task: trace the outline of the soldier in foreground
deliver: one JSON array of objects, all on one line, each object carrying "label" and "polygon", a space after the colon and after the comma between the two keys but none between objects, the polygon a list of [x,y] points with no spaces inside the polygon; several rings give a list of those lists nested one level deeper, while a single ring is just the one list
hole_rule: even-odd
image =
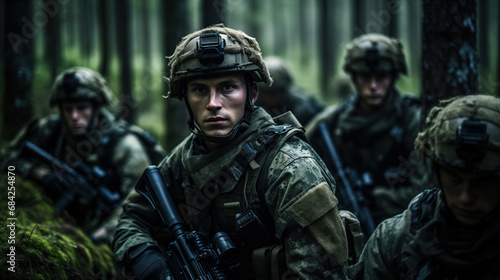
[{"label": "soldier in foreground", "polygon": [[[400,93],[395,85],[400,74],[408,74],[401,42],[379,34],[366,34],[357,38],[347,46],[344,69],[350,75],[357,92],[338,106],[330,106],[316,116],[306,128],[306,134],[313,147],[320,154],[334,176],[337,180],[340,173],[345,173],[347,180],[351,182],[357,202],[368,209],[372,217],[365,218],[353,209],[347,209],[356,213],[363,227],[369,224],[366,220],[371,220],[375,226],[384,219],[402,212],[413,197],[422,191],[426,176],[426,167],[416,158],[413,152],[413,144],[419,130],[421,115],[420,108],[415,99]],[[340,205],[347,208],[349,203],[344,185],[339,182],[338,188],[341,200]],[[345,170],[339,170],[328,148],[331,143],[338,152],[338,159]],[[322,126],[326,132],[327,137],[323,137]],[[365,230],[365,234],[370,235],[369,230]]]},{"label": "soldier in foreground", "polygon": [[[272,83],[257,41],[244,33],[219,24],[189,34],[183,38],[170,58],[169,98],[182,99],[191,117],[189,124],[192,133],[158,165],[164,184],[191,230],[200,232],[209,240],[220,231],[228,233],[237,250],[235,257],[240,266],[223,271],[229,279],[257,279],[297,275],[306,279],[345,279],[344,271],[347,254],[347,242],[343,225],[338,212],[334,180],[321,160],[307,143],[301,140],[302,130],[289,125],[279,125],[261,108],[254,105],[258,92],[256,82]],[[122,205],[124,210],[114,235],[113,246],[118,260],[134,274],[137,279],[165,279],[172,273],[168,267],[164,250],[171,240],[161,218],[145,197],[133,192]],[[241,226],[239,217],[247,217],[251,212],[254,217],[253,222],[236,230],[236,224]],[[263,248],[282,248],[266,260]],[[265,270],[284,270],[271,277]]]},{"label": "soldier in foreground", "polygon": [[426,121],[426,130],[419,134],[415,144],[418,152],[432,160],[433,168],[438,187],[426,191],[415,197],[404,212],[381,223],[364,248],[360,261],[352,269],[353,279],[500,279],[500,210],[500,99],[496,97],[483,95],[471,95],[440,102],[438,107],[432,109]]},{"label": "soldier in foreground", "polygon": [[294,78],[290,67],[282,58],[271,56],[264,59],[270,74],[273,79],[273,84],[270,86],[264,83],[259,83],[259,97],[255,105],[263,107],[272,117],[285,113],[287,111],[291,111],[300,123],[305,127],[314,116],[325,108],[324,104],[299,88],[294,85]]},{"label": "soldier in foreground", "polygon": [[[26,126],[12,142],[6,150],[3,165],[10,164],[15,166],[20,175],[40,183],[48,195],[56,204],[60,211],[68,211],[76,223],[96,242],[111,242],[112,233],[117,222],[121,209],[119,205],[125,196],[132,190],[144,169],[152,163],[148,155],[145,145],[136,134],[129,132],[130,125],[117,119],[103,107],[111,103],[112,94],[104,78],[99,73],[87,68],[77,67],[66,70],[59,75],[53,85],[50,100],[50,106],[57,106],[59,114],[39,119],[35,119]],[[33,151],[39,152],[46,156],[34,155]]]}]

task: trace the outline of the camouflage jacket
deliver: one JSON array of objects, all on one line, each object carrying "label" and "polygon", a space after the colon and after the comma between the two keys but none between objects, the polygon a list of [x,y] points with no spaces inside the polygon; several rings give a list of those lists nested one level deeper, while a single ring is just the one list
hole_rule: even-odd
[{"label": "camouflage jacket", "polygon": [[420,108],[412,98],[403,96],[396,90],[393,102],[385,108],[370,115],[366,115],[362,113],[355,95],[350,96],[341,106],[330,106],[313,119],[306,128],[306,134],[312,145],[321,156],[335,177],[337,172],[330,157],[323,139],[319,133],[318,124],[324,121],[329,131],[344,168],[350,168],[360,175],[367,172],[371,175],[373,183],[366,188],[365,194],[369,201],[373,217],[377,223],[402,212],[413,197],[423,190],[427,179],[428,169],[418,157],[414,151],[413,145],[420,128],[421,114]]},{"label": "camouflage jacket", "polygon": [[[4,152],[3,165],[9,164],[14,165],[21,176],[26,177],[33,168],[42,164],[33,159],[21,156],[20,146],[24,141],[28,140],[74,169],[80,162],[84,162],[89,166],[97,166],[109,172],[106,176],[112,176],[112,180],[106,187],[113,191],[118,192],[124,197],[133,189],[142,172],[150,163],[144,145],[138,137],[131,133],[122,133],[117,121],[111,113],[102,108],[99,118],[99,123],[96,129],[88,132],[78,140],[71,136],[66,126],[62,122],[59,115],[54,115],[39,119],[35,119],[26,126],[9,145]],[[75,220],[77,224],[90,233],[97,228],[87,228],[92,210],[91,202],[78,198],[78,206],[72,205],[68,210]],[[100,224],[110,232],[113,231],[122,208],[118,208],[109,218],[109,219]]]},{"label": "camouflage jacket", "polygon": [[446,205],[442,193],[438,188],[425,191],[413,199],[408,208],[403,213],[382,222],[368,241],[362,252],[359,262],[348,269],[352,279],[382,279],[386,280],[395,279],[421,280],[452,279],[489,279],[496,280],[500,279],[500,241],[498,243],[500,215],[499,210],[480,226],[475,228],[468,228],[457,225]]},{"label": "camouflage jacket", "polygon": [[[251,258],[251,250],[238,236],[233,225],[235,215],[250,206],[258,213],[265,213],[272,218],[274,229],[269,229],[284,246],[288,268],[306,279],[344,279],[344,264],[347,258],[347,242],[344,229],[337,210],[337,200],[334,194],[335,182],[320,159],[307,143],[295,136],[288,139],[282,146],[270,148],[262,152],[238,180],[228,174],[222,178],[213,178],[232,163],[245,143],[261,134],[266,129],[275,126],[271,118],[262,108],[258,108],[252,114],[250,127],[238,135],[230,142],[212,151],[207,151],[203,143],[194,135],[189,136],[180,144],[160,163],[159,167],[166,185],[178,204],[178,208],[191,229],[199,231],[202,223],[209,217],[216,217],[210,221],[212,226],[229,234],[238,248],[238,259],[241,264],[235,274],[245,279],[254,279],[254,271]],[[134,246],[148,242],[159,244],[163,248],[169,243],[168,232],[162,224],[160,217],[145,198],[137,193],[132,193],[123,204],[124,210],[114,236],[113,247],[119,260],[124,260],[128,250]],[[258,175],[255,171],[260,169],[265,160],[272,161],[268,170],[265,204],[269,210],[264,210],[259,200],[255,183]]]}]

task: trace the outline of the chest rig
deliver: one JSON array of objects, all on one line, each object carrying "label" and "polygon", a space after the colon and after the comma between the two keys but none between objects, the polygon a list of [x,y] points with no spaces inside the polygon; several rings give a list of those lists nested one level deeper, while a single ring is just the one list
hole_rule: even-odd
[{"label": "chest rig", "polygon": [[[193,230],[197,230],[210,236],[213,232],[223,231],[229,234],[236,246],[240,247],[255,247],[250,244],[246,244],[238,233],[235,227],[235,217],[239,214],[244,214],[247,209],[252,209],[262,222],[266,229],[270,229],[274,237],[274,223],[265,202],[264,196],[267,189],[267,171],[279,149],[291,136],[301,133],[303,134],[303,130],[288,124],[280,124],[267,129],[255,138],[243,144],[239,153],[229,165],[220,172],[230,176],[238,182],[230,191],[221,193],[211,199],[207,206],[196,215],[189,215],[190,225]],[[197,190],[190,188],[185,188],[185,198],[192,197]],[[215,179],[206,184],[218,184]],[[223,178],[224,176],[217,175],[213,178]],[[190,204],[192,200],[188,199],[186,203]],[[247,215],[241,222],[246,222]]]}]

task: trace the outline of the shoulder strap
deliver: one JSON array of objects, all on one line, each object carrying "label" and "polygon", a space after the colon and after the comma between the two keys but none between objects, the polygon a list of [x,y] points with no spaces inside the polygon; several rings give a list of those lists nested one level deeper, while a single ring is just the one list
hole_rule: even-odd
[{"label": "shoulder strap", "polygon": [[273,146],[275,147],[268,149],[274,153],[268,154],[264,163],[259,170],[258,178],[256,183],[257,187],[257,194],[262,211],[261,213],[261,219],[265,226],[273,232],[274,232],[274,222],[271,218],[267,204],[265,201],[265,194],[268,190],[269,186],[267,182],[268,174],[269,169],[272,163],[274,158],[279,151],[281,147],[289,138],[293,136],[297,136],[302,139],[305,139],[305,135],[303,130],[299,128],[293,128],[285,134],[280,137],[279,141],[274,141]]},{"label": "shoulder strap", "polygon": [[415,234],[417,230],[421,228],[431,220],[432,220],[439,193],[439,189],[435,188],[436,189],[428,189],[423,192],[417,202],[410,206],[411,214],[411,218],[410,233]]},{"label": "shoulder strap", "polygon": [[236,180],[240,179],[247,169],[249,165],[257,156],[260,152],[264,150],[280,136],[294,129],[291,125],[279,125],[267,129],[257,137],[253,140],[245,143],[242,147],[241,151],[236,157],[234,161],[224,170],[232,175]]}]

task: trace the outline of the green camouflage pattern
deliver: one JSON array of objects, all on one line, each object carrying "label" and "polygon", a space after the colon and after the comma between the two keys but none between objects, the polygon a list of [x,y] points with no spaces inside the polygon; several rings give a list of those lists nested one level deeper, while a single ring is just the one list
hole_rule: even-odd
[{"label": "green camouflage pattern", "polygon": [[[484,172],[489,170],[493,170],[500,174],[500,169],[498,169],[498,164],[500,156],[500,98],[494,96],[482,95],[470,95],[452,98],[448,100],[441,101],[439,105],[433,108],[426,120],[426,130],[420,133],[416,141],[416,148],[419,153],[424,155],[437,163],[461,168],[465,168],[467,164],[474,166],[472,171],[477,172]],[[457,127],[466,119],[481,121],[486,124],[489,137],[487,147],[488,151],[483,159],[476,163],[467,163],[458,157],[455,151],[455,143]]]},{"label": "green camouflage pattern", "polygon": [[[20,145],[25,140],[29,140],[40,148],[45,150],[71,167],[83,160],[90,166],[96,165],[100,166],[99,160],[103,154],[110,154],[115,176],[120,180],[118,186],[106,186],[119,192],[125,197],[135,186],[143,171],[150,163],[146,150],[141,141],[133,133],[126,133],[119,138],[111,154],[99,144],[101,140],[117,132],[118,126],[114,116],[105,109],[101,109],[99,125],[78,141],[73,138],[65,125],[60,125],[60,115],[55,115],[33,120],[22,130],[3,152],[2,166],[13,165],[20,176],[25,177],[29,174],[30,170],[40,164],[32,160],[20,157]],[[118,208],[101,226],[111,234],[114,230],[122,208]],[[92,209],[84,208],[89,207],[88,202],[81,201],[81,213],[91,213]],[[81,226],[88,223],[86,214],[75,222]],[[59,127],[59,135],[53,136],[57,127]],[[97,230],[93,228],[88,230]]]},{"label": "green camouflage pattern", "polygon": [[[238,237],[233,226],[234,215],[244,209],[248,203],[258,212],[261,208],[256,191],[256,171],[262,164],[268,154],[275,154],[268,171],[267,181],[268,189],[265,195],[265,202],[274,221],[275,236],[284,244],[287,263],[290,270],[305,279],[344,279],[344,264],[347,259],[347,242],[342,222],[338,213],[336,196],[334,196],[335,182],[318,156],[305,142],[293,136],[277,151],[267,150],[256,158],[256,162],[245,173],[239,181],[228,174],[213,178],[232,162],[245,142],[257,136],[264,130],[274,125],[270,116],[261,108],[257,108],[252,114],[250,127],[229,143],[209,152],[195,135],[189,136],[171,152],[159,166],[165,182],[171,193],[179,203],[178,208],[185,220],[192,230],[199,230],[199,226],[212,206],[218,227],[229,234],[239,249],[238,257],[241,263],[235,274],[246,279],[253,279],[255,273],[251,262],[251,252]],[[163,249],[169,242],[168,231],[162,224],[161,219],[145,198],[134,191],[123,204],[124,210],[114,236],[113,247],[119,260],[123,260],[129,248],[147,242],[158,243]],[[214,180],[219,184],[211,184]],[[318,196],[323,200],[317,201]]]},{"label": "green camouflage pattern", "polygon": [[[75,101],[88,100],[93,101],[100,105],[105,106],[110,104],[113,100],[113,95],[111,91],[108,87],[107,82],[99,73],[84,67],[75,67],[66,70],[58,75],[52,87],[49,101],[50,107],[65,101]],[[76,82],[74,91],[66,91],[63,85],[64,78],[68,74],[74,74]]]},{"label": "green camouflage pattern", "polygon": [[[247,35],[241,31],[226,27],[222,24],[216,24],[184,36],[177,46],[173,54],[168,57],[169,61],[168,65],[171,67],[170,76],[164,78],[169,84],[169,91],[164,98],[175,98],[183,101],[182,86],[182,81],[195,76],[204,75],[211,73],[240,72],[244,72],[249,74],[254,82],[263,82],[271,86],[273,81],[269,74],[267,67],[263,60],[260,47],[256,39]],[[225,42],[225,46],[223,50],[224,56],[223,61],[219,64],[210,63],[204,66],[197,57],[197,47],[200,35],[218,33]]]},{"label": "green camouflage pattern", "polygon": [[[363,73],[376,72],[398,72],[402,74],[407,74],[407,68],[402,43],[397,39],[388,37],[382,34],[370,33],[358,37],[346,46],[346,52],[344,64],[344,70],[348,73],[354,73],[359,72]],[[378,60],[376,61],[376,65],[372,66],[367,63],[371,55],[370,51],[373,51],[376,50]]]},{"label": "green camouflage pattern", "polygon": [[[372,215],[376,224],[405,210],[412,198],[424,189],[430,172],[429,168],[419,159],[414,151],[414,141],[420,129],[421,112],[419,106],[411,105],[404,105],[408,100],[396,90],[393,102],[389,106],[370,115],[363,114],[354,95],[343,104],[330,106],[311,120],[306,129],[306,135],[312,146],[320,154],[334,176],[335,170],[318,128],[319,122],[325,122],[331,134],[335,146],[344,168],[354,168],[359,174],[369,171],[373,178],[375,186],[368,198],[371,202]],[[395,175],[388,176],[384,175],[387,170],[392,170]]]},{"label": "green camouflage pattern", "polygon": [[[498,211],[487,220],[483,228],[479,231],[456,226],[450,215],[446,212],[447,206],[439,189],[428,190],[424,200],[424,193],[415,197],[404,212],[385,221],[379,225],[368,241],[364,248],[358,263],[348,268],[350,278],[354,280],[379,280],[403,279],[407,280],[422,279],[489,279],[496,280],[500,279],[500,261],[498,257],[500,253],[500,247],[498,242],[500,217]],[[429,260],[433,260],[433,266],[424,266]],[[439,267],[440,275],[433,274]],[[418,226],[415,220],[423,223]],[[415,213],[422,213],[418,218]]]}]

